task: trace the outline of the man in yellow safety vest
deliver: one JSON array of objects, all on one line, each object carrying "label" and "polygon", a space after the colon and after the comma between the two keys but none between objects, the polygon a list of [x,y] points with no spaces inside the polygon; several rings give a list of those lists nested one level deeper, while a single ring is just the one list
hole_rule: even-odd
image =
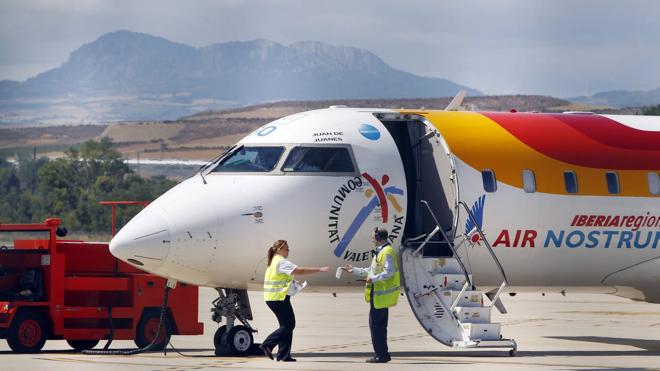
[{"label": "man in yellow safety vest", "polygon": [[382,228],[376,228],[372,234],[372,238],[376,251],[369,268],[360,268],[347,265],[342,268],[346,271],[366,278],[365,300],[370,303],[369,322],[373,347],[376,355],[365,362],[370,363],[385,363],[391,360],[387,344],[388,308],[397,305],[400,289],[400,276],[398,266],[398,259],[395,251],[388,241],[388,231]]}]

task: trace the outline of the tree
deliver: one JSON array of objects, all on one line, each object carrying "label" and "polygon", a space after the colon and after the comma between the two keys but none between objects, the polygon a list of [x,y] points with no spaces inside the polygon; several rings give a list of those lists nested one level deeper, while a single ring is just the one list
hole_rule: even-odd
[{"label": "tree", "polygon": [[16,173],[16,170],[12,164],[3,159],[0,159],[0,194],[7,194],[11,192],[16,192],[20,191],[20,181]]},{"label": "tree", "polygon": [[43,157],[36,159],[29,155],[23,154],[19,154],[17,159],[18,163],[17,175],[20,181],[23,190],[28,190],[33,193],[35,192],[38,184],[37,172],[40,167],[48,161],[48,158]]},{"label": "tree", "polygon": [[648,107],[644,108],[642,112],[643,115],[651,115],[660,116],[660,105],[655,105],[657,106]]},{"label": "tree", "polygon": [[[118,200],[151,201],[173,186],[175,182],[162,177],[144,178],[132,173],[128,166],[124,163],[119,152],[114,149],[110,140],[105,138],[99,141],[89,141],[83,144],[79,150],[71,148],[65,152],[66,157],[53,160],[42,158],[36,160],[26,156],[19,158],[18,167],[0,158],[0,222],[41,222],[46,217],[61,217],[64,226],[71,230],[81,230],[93,232],[107,232],[110,228],[110,208],[99,205],[98,201]],[[140,210],[138,206],[118,209],[118,222],[121,226]]]}]

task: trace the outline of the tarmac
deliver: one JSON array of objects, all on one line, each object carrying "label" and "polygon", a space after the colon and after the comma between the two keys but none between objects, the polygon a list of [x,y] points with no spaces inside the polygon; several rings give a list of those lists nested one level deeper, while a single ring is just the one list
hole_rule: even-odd
[{"label": "tarmac", "polygon": [[[303,292],[292,299],[297,321],[293,345],[293,355],[298,362],[275,362],[263,356],[235,357],[218,357],[214,355],[212,340],[217,324],[211,321],[209,309],[216,292],[212,289],[201,288],[199,319],[205,324],[205,334],[198,336],[172,336],[171,343],[181,354],[169,349],[165,356],[163,352],[124,356],[84,355],[71,350],[64,341],[48,341],[40,354],[13,354],[4,341],[0,340],[0,369],[4,371],[15,370],[123,370],[196,370],[219,369],[242,370],[399,370],[403,369],[430,370],[446,369],[457,370],[660,370],[660,304],[642,303],[607,295],[597,294],[520,293],[512,297],[508,295],[502,298],[509,314],[501,314],[494,309],[494,322],[502,322],[502,335],[517,340],[518,350],[515,357],[510,357],[507,349],[457,349],[447,347],[437,342],[422,329],[413,315],[406,299],[402,297],[398,305],[390,310],[388,339],[392,362],[385,364],[365,364],[365,360],[373,355],[368,325],[368,306],[360,293],[323,293]],[[261,292],[252,290],[249,294],[255,319],[250,323],[259,330],[255,335],[255,342],[259,342],[277,327],[277,321],[263,301]],[[129,341],[115,341],[110,348],[129,348],[135,345]],[[96,348],[104,346],[104,340]]]}]

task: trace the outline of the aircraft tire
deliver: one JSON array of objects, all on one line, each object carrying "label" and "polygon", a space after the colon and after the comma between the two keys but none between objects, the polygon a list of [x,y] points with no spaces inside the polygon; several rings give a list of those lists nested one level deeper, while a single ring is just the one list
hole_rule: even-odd
[{"label": "aircraft tire", "polygon": [[247,355],[250,351],[253,345],[254,341],[252,333],[246,326],[239,325],[232,328],[227,335],[227,339],[228,347],[230,352],[236,355]]},{"label": "aircraft tire", "polygon": [[223,347],[227,344],[223,343],[223,336],[225,335],[226,331],[226,325],[225,325],[218,327],[214,335],[213,341],[215,349],[218,350],[224,350],[225,348]]}]

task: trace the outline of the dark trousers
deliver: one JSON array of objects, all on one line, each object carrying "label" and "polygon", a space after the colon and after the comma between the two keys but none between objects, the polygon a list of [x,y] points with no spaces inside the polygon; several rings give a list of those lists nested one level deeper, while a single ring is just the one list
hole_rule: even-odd
[{"label": "dark trousers", "polygon": [[376,309],[373,304],[373,287],[372,289],[369,317],[369,324],[373,348],[378,358],[389,359],[390,357],[388,350],[387,339],[388,312],[388,308]]},{"label": "dark trousers", "polygon": [[290,300],[290,296],[287,295],[284,301],[266,301],[267,306],[271,309],[276,316],[280,327],[269,335],[262,343],[263,347],[274,348],[276,344],[278,348],[277,360],[287,359],[291,357],[291,349],[293,333],[295,326],[295,317]]}]

